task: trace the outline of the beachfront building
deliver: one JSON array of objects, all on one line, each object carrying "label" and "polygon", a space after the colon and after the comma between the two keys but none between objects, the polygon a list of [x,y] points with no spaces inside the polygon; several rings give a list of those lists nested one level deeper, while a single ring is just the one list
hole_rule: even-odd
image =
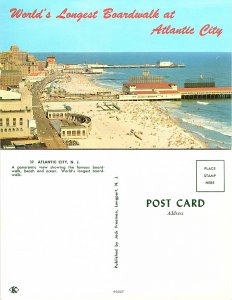
[{"label": "beachfront building", "polygon": [[41,72],[39,71],[44,71],[46,67],[47,63],[46,61],[39,61],[37,62],[38,66],[38,71]]},{"label": "beachfront building", "polygon": [[54,56],[48,56],[47,59],[47,64],[50,65],[56,65],[57,64],[56,59],[56,57]]},{"label": "beachfront building", "polygon": [[189,79],[185,81],[185,88],[180,88],[175,82],[164,82],[162,76],[150,75],[148,71],[144,71],[142,76],[134,76],[130,77],[128,82],[123,83],[123,95],[118,95],[119,100],[135,101],[146,100],[170,100],[193,99],[210,99],[231,98],[231,87],[216,87],[214,79],[210,78],[205,78],[204,79],[202,75],[198,80],[194,79],[193,80]]},{"label": "beachfront building", "polygon": [[151,75],[148,73],[150,72],[145,70],[142,76],[134,76],[130,77],[128,82],[123,82],[123,95],[119,95],[119,100],[181,100],[181,94],[179,93],[177,84],[173,82],[167,82],[163,81],[163,76]]},{"label": "beachfront building", "polygon": [[32,96],[28,89],[22,85],[19,89],[19,92],[14,92],[10,91],[0,90],[0,139],[11,139],[32,138],[36,133],[36,127],[34,119],[33,121],[32,100]]},{"label": "beachfront building", "polygon": [[47,74],[46,73],[45,71],[40,71],[42,72],[38,72],[30,73],[28,74],[25,79],[27,83],[28,82],[33,83],[39,81],[41,81],[45,79]]},{"label": "beachfront building", "polygon": [[162,93],[166,92],[169,93],[177,92],[178,87],[176,83],[168,82],[164,82],[144,83],[134,83],[127,82],[123,83],[123,92],[126,94],[139,94],[158,93]]},{"label": "beachfront building", "polygon": [[9,90],[13,88],[17,88],[22,79],[22,75],[21,71],[17,70],[0,70],[0,89],[7,90]]},{"label": "beachfront building", "polygon": [[44,62],[39,62],[34,55],[32,55],[25,51],[20,50],[17,45],[12,45],[9,51],[1,52],[0,55],[0,89],[9,90],[13,88],[17,88],[22,79],[31,73],[36,73],[44,69]]},{"label": "beachfront building", "polygon": [[128,99],[135,100],[180,100],[181,98],[181,94],[179,93],[177,84],[172,82],[164,82],[142,83],[134,83],[127,82],[123,83],[123,91],[124,95],[119,95],[119,100],[130,100]]},{"label": "beachfront building", "polygon": [[23,76],[27,76],[28,73],[33,72],[37,72],[38,70],[38,60],[32,55],[25,51],[20,50],[18,46],[16,45],[12,45],[9,51],[1,52],[0,55],[0,61],[3,70],[16,70],[21,71],[22,75]]},{"label": "beachfront building", "polygon": [[47,113],[47,118],[50,119],[63,119],[67,118],[67,113],[68,115],[67,109],[48,109],[46,115]]},{"label": "beachfront building", "polygon": [[48,56],[47,59],[47,64],[46,66],[47,70],[48,70],[52,72],[54,72],[54,69],[55,71],[57,65],[56,58],[55,56]]},{"label": "beachfront building", "polygon": [[66,118],[61,121],[60,130],[60,134],[65,143],[69,145],[74,145],[78,144],[78,139],[84,139],[88,137],[91,130],[91,118],[88,117],[83,115],[77,114],[72,114],[68,113],[66,117]]}]

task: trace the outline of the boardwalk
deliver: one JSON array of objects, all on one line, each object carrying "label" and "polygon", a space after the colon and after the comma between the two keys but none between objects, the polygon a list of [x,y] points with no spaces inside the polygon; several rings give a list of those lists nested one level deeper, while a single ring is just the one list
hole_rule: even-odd
[{"label": "boardwalk", "polygon": [[57,132],[51,125],[49,121],[46,117],[41,103],[39,98],[41,90],[43,90],[48,82],[53,80],[55,78],[51,77],[43,81],[44,82],[39,82],[35,83],[33,87],[32,92],[33,111],[34,119],[36,120],[37,130],[37,134],[39,138],[39,140],[43,143],[45,143],[48,149],[66,149],[67,147],[57,133]]}]

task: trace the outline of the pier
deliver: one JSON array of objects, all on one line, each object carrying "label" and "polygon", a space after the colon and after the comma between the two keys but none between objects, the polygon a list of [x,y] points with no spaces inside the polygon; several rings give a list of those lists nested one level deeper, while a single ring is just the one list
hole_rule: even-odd
[{"label": "pier", "polygon": [[173,68],[182,68],[186,66],[183,64],[174,64],[166,66],[164,66],[157,64],[143,64],[119,65],[96,65],[98,64],[94,65],[94,69],[106,69],[110,68],[115,69],[122,69],[139,68]]},{"label": "pier", "polygon": [[231,98],[232,94],[232,87],[211,87],[207,88],[179,88],[178,91],[181,95],[181,99],[218,99],[223,98],[223,99],[227,98]]},{"label": "pier", "polygon": [[149,91],[145,90],[146,91],[136,91],[130,92],[126,94],[117,95],[117,99],[120,101],[142,101],[146,100],[153,101],[163,101],[168,100],[166,101],[174,100],[172,101],[191,100],[195,100],[206,99],[210,100],[217,99],[231,99],[232,93],[232,87],[212,87],[210,88],[177,88],[176,90],[172,89],[167,90],[158,89]]}]

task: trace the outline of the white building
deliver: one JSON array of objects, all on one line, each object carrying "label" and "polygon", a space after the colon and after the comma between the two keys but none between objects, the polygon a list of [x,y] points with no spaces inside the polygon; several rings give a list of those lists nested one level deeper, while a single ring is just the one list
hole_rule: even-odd
[{"label": "white building", "polygon": [[32,122],[33,118],[32,103],[32,96],[28,89],[22,85],[20,85],[19,93],[17,92],[13,92],[2,90],[0,90],[0,139],[28,138],[32,138],[36,133],[35,122]]},{"label": "white building", "polygon": [[35,82],[44,80],[46,77],[46,73],[44,72],[33,72],[35,73],[30,73],[26,76],[25,81],[26,79],[26,82],[34,83]]},{"label": "white building", "polygon": [[48,109],[46,115],[47,113],[47,118],[50,119],[65,119],[67,117],[68,111],[65,109]]},{"label": "white building", "polygon": [[159,67],[171,67],[173,64],[173,62],[167,61],[161,61],[158,63]]},{"label": "white building", "polygon": [[126,82],[124,83],[123,84],[123,91],[124,95],[119,95],[119,100],[180,100],[181,98],[181,94],[179,93],[177,84],[172,82],[164,82],[142,83],[136,83]]},{"label": "white building", "polygon": [[71,113],[67,114],[66,118],[61,121],[60,130],[60,134],[62,139],[64,139],[65,143],[68,143],[73,140],[83,139],[87,138],[91,130],[91,118],[88,117],[83,115],[77,114],[69,114]]}]

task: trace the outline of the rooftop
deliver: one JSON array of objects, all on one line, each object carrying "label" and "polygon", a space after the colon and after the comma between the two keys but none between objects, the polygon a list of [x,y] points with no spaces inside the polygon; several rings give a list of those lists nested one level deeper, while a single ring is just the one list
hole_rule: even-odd
[{"label": "rooftop", "polygon": [[181,92],[203,92],[210,91],[208,92],[213,91],[232,91],[232,87],[202,87],[198,88],[178,88],[178,91]]},{"label": "rooftop", "polygon": [[62,108],[58,109],[48,109],[47,112],[67,112],[67,109],[63,109]]},{"label": "rooftop", "polygon": [[0,90],[0,100],[20,100],[21,98],[21,94],[17,92],[6,91],[4,90]]},{"label": "rooftop", "polygon": [[178,91],[174,90],[166,90],[162,91],[136,91],[132,93],[135,94],[154,94],[152,95],[156,94],[158,95],[159,94],[180,94]]},{"label": "rooftop", "polygon": [[85,124],[80,123],[78,122],[65,119],[61,120],[61,127],[85,127]]},{"label": "rooftop", "polygon": [[163,82],[147,83],[136,83],[124,82],[123,85],[126,86],[133,86],[137,88],[141,88],[146,89],[146,88],[150,89],[154,88],[152,89],[171,89],[172,84],[173,85],[177,85],[176,83],[172,82]]},{"label": "rooftop", "polygon": [[75,126],[84,127],[91,122],[91,118],[88,117],[80,114],[72,114],[68,113],[66,119],[61,120],[61,126],[64,127]]},{"label": "rooftop", "polygon": [[38,72],[32,72],[34,73],[30,73],[26,76],[28,77],[33,76],[45,76],[44,73]]}]

